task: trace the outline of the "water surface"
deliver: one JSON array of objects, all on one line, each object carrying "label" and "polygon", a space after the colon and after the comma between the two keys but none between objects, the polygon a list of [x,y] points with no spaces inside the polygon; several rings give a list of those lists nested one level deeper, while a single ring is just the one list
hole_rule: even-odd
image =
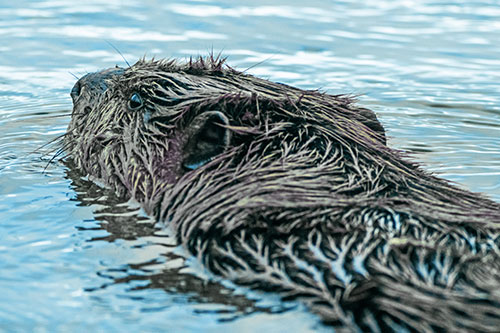
[{"label": "water surface", "polygon": [[358,1],[274,1],[272,5],[264,1],[109,1],[94,0],[79,4],[69,1],[2,1],[0,5],[0,240],[0,331],[181,331],[302,332],[328,330],[299,304],[281,302],[273,295],[265,295],[234,286],[209,275],[174,244],[167,230],[159,229],[134,203],[117,200],[111,193],[57,162],[48,163],[58,148],[50,145],[38,151],[39,147],[65,132],[71,109],[69,92],[77,77],[96,70],[127,63],[108,43],[112,43],[131,64],[139,58],[188,57],[222,51],[231,66],[268,79],[310,89],[359,95],[359,103],[376,111],[388,132],[390,145],[409,152],[428,169],[469,189],[486,193],[500,202],[500,8],[497,1],[378,0]]}]

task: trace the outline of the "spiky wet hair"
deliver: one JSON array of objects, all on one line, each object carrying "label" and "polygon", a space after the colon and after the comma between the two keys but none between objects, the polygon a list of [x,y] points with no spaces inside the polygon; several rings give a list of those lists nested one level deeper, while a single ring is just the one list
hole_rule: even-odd
[{"label": "spiky wet hair", "polygon": [[399,152],[386,146],[384,129],[372,111],[356,106],[350,97],[299,89],[257,78],[231,69],[221,60],[208,57],[181,63],[174,61],[141,61],[126,69],[112,69],[88,75],[79,81],[73,90],[74,112],[65,140],[69,160],[76,168],[111,187],[120,195],[133,197],[174,231],[178,240],[212,272],[244,285],[279,292],[285,299],[300,298],[327,323],[349,330],[474,330],[495,331],[500,325],[500,262],[500,205],[481,196],[459,188],[422,170]]}]

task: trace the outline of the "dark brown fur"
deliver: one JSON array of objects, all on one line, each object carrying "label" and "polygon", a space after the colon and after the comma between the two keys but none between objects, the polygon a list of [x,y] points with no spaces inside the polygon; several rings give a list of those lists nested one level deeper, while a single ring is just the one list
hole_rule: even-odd
[{"label": "dark brown fur", "polygon": [[[121,195],[136,198],[148,213],[156,216],[175,232],[177,239],[211,271],[240,284],[280,293],[286,299],[301,299],[326,322],[341,330],[383,331],[404,329],[420,331],[497,331],[500,326],[500,205],[482,196],[459,188],[422,170],[399,152],[386,146],[383,128],[371,111],[358,107],[347,97],[302,90],[237,72],[211,57],[181,64],[174,61],[141,61],[126,69],[112,69],[83,77],[73,90],[74,110],[65,140],[67,155],[74,167],[109,186]],[[205,146],[195,146],[205,123],[204,115],[212,115]],[[226,143],[217,142],[215,138],[225,138]],[[138,104],[134,93],[143,99]]]}]

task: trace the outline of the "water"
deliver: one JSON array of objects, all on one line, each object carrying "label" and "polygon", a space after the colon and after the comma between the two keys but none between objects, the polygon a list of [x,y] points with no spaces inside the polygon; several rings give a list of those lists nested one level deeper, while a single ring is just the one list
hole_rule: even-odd
[{"label": "water", "polygon": [[61,162],[48,165],[51,147],[35,150],[65,131],[71,106],[69,92],[76,79],[88,72],[126,63],[107,42],[112,43],[130,63],[141,57],[186,57],[222,51],[231,66],[263,77],[308,89],[320,88],[330,93],[349,93],[359,95],[360,104],[376,111],[388,132],[390,145],[410,152],[429,169],[472,190],[484,192],[500,202],[500,7],[496,0],[464,1],[413,0],[321,1],[274,1],[272,5],[263,1],[183,1],[167,3],[159,1],[88,1],[82,4],[62,0],[42,1],[13,1],[0,0],[0,331],[181,331],[302,332],[328,330],[297,303],[282,304],[275,296],[255,293],[209,276],[173,242],[167,231],[159,229],[132,203],[119,201],[104,189],[70,172]]}]

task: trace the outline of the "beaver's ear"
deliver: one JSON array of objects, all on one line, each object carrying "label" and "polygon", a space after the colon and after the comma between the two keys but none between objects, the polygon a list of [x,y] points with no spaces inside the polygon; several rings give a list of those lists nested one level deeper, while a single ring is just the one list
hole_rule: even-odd
[{"label": "beaver's ear", "polygon": [[222,153],[228,146],[230,142],[230,130],[224,127],[229,124],[228,118],[222,112],[216,111],[207,111],[197,116],[191,123],[186,132],[188,136],[187,142],[184,147],[183,154],[183,159],[182,163],[183,167],[189,170],[193,170],[198,168],[209,162],[216,156]]}]

